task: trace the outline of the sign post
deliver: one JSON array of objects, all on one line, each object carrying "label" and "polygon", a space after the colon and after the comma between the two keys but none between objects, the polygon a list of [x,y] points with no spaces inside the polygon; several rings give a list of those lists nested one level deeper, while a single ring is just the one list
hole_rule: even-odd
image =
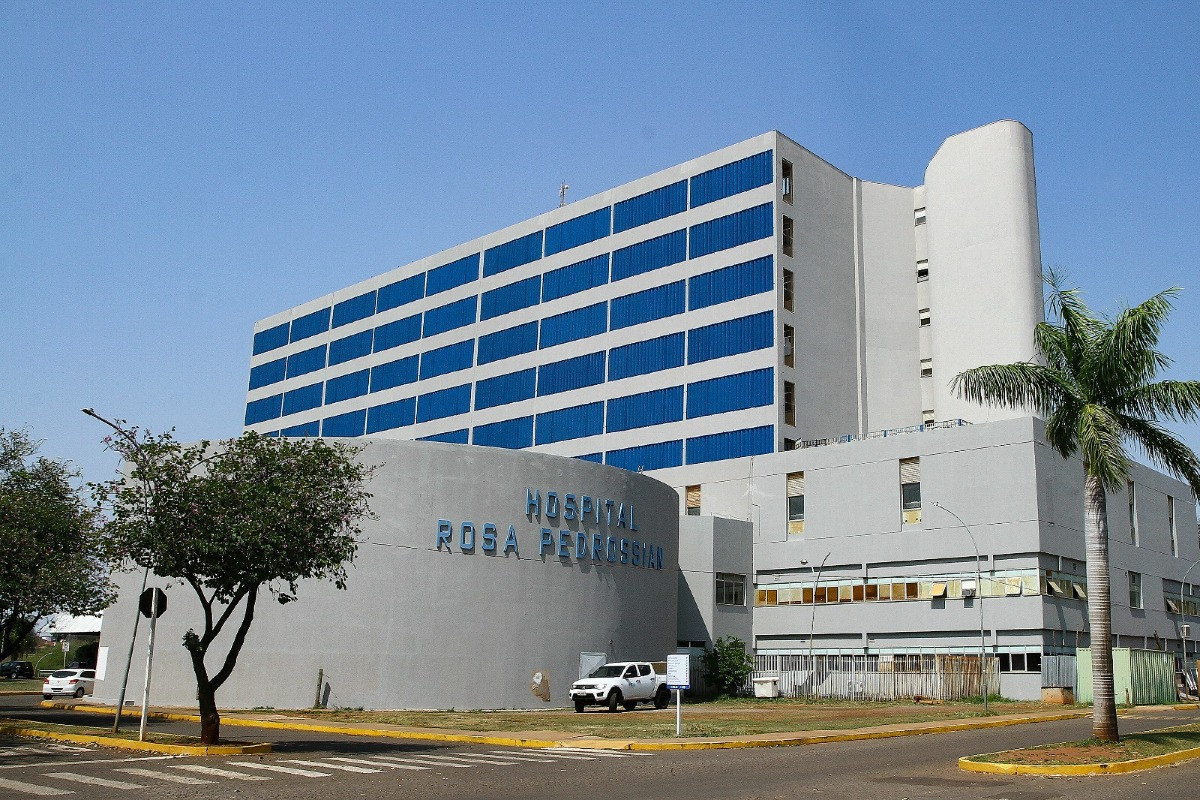
[{"label": "sign post", "polygon": [[[165,593],[160,589],[155,588],[145,590],[139,598],[139,606],[141,614],[150,618],[148,642],[148,653],[143,694],[142,711],[139,729],[139,741],[145,741],[148,705],[155,635],[156,619],[166,610],[167,600]],[[122,710],[118,707],[117,713],[118,717]]]},{"label": "sign post", "polygon": [[676,737],[681,736],[681,702],[682,690],[690,688],[690,656],[686,654],[668,654],[667,659],[667,684],[668,688],[675,691],[676,697]]}]

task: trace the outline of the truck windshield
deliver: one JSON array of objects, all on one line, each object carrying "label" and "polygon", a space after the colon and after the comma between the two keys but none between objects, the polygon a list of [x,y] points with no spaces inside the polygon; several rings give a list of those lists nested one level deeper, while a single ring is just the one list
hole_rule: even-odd
[{"label": "truck windshield", "polygon": [[625,668],[625,665],[603,665],[593,672],[589,677],[594,678],[616,678],[621,676]]}]

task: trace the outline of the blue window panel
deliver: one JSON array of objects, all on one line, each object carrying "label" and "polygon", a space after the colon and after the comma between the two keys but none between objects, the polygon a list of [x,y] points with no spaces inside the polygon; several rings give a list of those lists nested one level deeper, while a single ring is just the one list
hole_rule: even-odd
[{"label": "blue window panel", "polygon": [[607,432],[614,432],[627,430],[683,420],[684,402],[683,386],[676,386],[608,400],[607,417]]},{"label": "blue window panel", "polygon": [[684,180],[618,203],[614,207],[614,219],[613,223],[614,233],[623,231],[685,211],[687,207],[687,182]]},{"label": "blue window panel", "polygon": [[686,230],[680,230],[614,251],[612,255],[612,281],[616,281],[684,261],[686,257]]},{"label": "blue window panel", "polygon": [[326,380],[325,401],[326,405],[364,395],[368,393],[370,369],[355,372]]},{"label": "blue window panel", "polygon": [[280,417],[282,405],[282,395],[274,395],[269,397],[249,402],[247,406],[245,418],[245,425],[250,425]]},{"label": "blue window panel", "polygon": [[426,273],[421,273],[383,287],[378,290],[377,312],[381,313],[422,298],[425,293],[425,285]]},{"label": "blue window panel", "polygon": [[371,316],[375,313],[377,293],[372,291],[344,301],[334,305],[332,326],[335,328]]},{"label": "blue window panel", "polygon": [[468,383],[421,395],[418,399],[417,412],[416,416],[417,422],[424,422],[470,412],[472,384]]},{"label": "blue window panel", "polygon": [[533,426],[534,420],[532,416],[528,416],[474,427],[473,435],[473,444],[485,446],[519,449],[531,447],[533,443]]},{"label": "blue window panel", "polygon": [[271,431],[266,433],[265,435],[271,438],[278,438],[280,435],[280,431]]},{"label": "blue window panel", "polygon": [[760,258],[701,274],[689,279],[688,303],[690,311],[703,308],[772,290],[774,286],[774,260],[772,255]]},{"label": "blue window panel", "polygon": [[593,353],[543,365],[538,368],[538,396],[544,396],[603,383],[605,368],[605,351]]},{"label": "blue window panel", "polygon": [[475,253],[445,265],[432,269],[428,272],[425,289],[426,296],[430,296],[479,279],[479,254]]},{"label": "blue window panel", "polygon": [[654,470],[681,466],[683,462],[683,440],[678,440],[662,442],[608,451],[605,458],[606,464],[631,471]]},{"label": "blue window panel", "polygon": [[318,382],[310,385],[286,392],[283,399],[283,416],[313,409],[322,405],[323,393],[323,383]]},{"label": "blue window panel", "polygon": [[538,338],[538,323],[535,321],[479,337],[479,343],[477,363],[482,365],[536,350]]},{"label": "blue window panel", "polygon": [[281,381],[286,377],[286,358],[282,358],[250,368],[249,389],[254,389]]},{"label": "blue window panel", "polygon": [[536,368],[531,368],[478,381],[475,390],[475,409],[480,410],[530,399],[535,396],[536,380]]},{"label": "blue window panel", "polygon": [[773,234],[774,211],[772,203],[768,203],[690,227],[690,258],[696,258],[743,244],[769,237]]},{"label": "blue window panel", "polygon": [[542,288],[542,301],[546,302],[607,283],[609,275],[609,253],[598,256],[545,273]]},{"label": "blue window panel", "polygon": [[603,463],[603,454],[599,452],[586,454],[575,456],[578,460],[601,464]]},{"label": "blue window panel", "polygon": [[536,440],[538,445],[602,434],[603,430],[604,406],[603,402],[595,402],[578,406],[542,413],[536,415]]},{"label": "blue window panel", "polygon": [[331,342],[329,346],[328,365],[332,366],[372,353],[373,330],[368,330]]},{"label": "blue window panel", "polygon": [[416,354],[408,357],[376,366],[371,369],[370,392],[376,392],[415,382],[418,377],[418,368],[419,358]]},{"label": "blue window panel", "polygon": [[420,338],[422,316],[418,314],[375,328],[373,351],[378,352],[413,342]]},{"label": "blue window panel", "polygon": [[606,301],[546,318],[541,323],[541,331],[540,348],[546,348],[567,342],[585,338],[607,332],[608,312]]},{"label": "blue window panel", "polygon": [[774,426],[769,425],[760,427],[733,431],[688,438],[686,442],[686,463],[691,464],[704,463],[727,459],[758,455],[774,452],[775,444]]},{"label": "blue window panel", "polygon": [[773,344],[774,336],[773,312],[767,311],[690,330],[688,334],[688,363],[692,364],[769,347]]},{"label": "blue window panel", "polygon": [[685,312],[685,281],[679,281],[616,298],[612,302],[611,329],[616,330]]},{"label": "blue window panel", "polygon": [[416,403],[415,398],[406,398],[401,400],[372,407],[368,409],[366,429],[367,434],[413,425]]},{"label": "blue window panel", "polygon": [[609,381],[616,380],[682,366],[684,362],[685,348],[685,334],[681,332],[614,348],[610,351],[609,364]]},{"label": "blue window panel", "polygon": [[773,182],[773,153],[769,150],[702,173],[691,178],[691,206],[695,208]]},{"label": "blue window panel", "polygon": [[542,246],[543,232],[539,230],[533,233],[486,250],[484,254],[483,275],[487,276],[494,275],[542,258]]},{"label": "blue window panel", "polygon": [[455,302],[425,311],[424,318],[423,337],[428,337],[461,327],[472,324],[476,321],[477,296],[472,296]]},{"label": "blue window panel", "polygon": [[280,436],[287,437],[316,437],[320,436],[320,420],[312,420],[314,421],[299,424],[282,429],[279,433]]},{"label": "blue window panel", "polygon": [[470,339],[464,341],[425,352],[421,355],[420,376],[422,380],[473,367],[475,339]]},{"label": "blue window panel", "polygon": [[481,300],[480,320],[486,320],[538,304],[541,292],[541,276],[539,275],[483,293]]},{"label": "blue window panel", "polygon": [[326,354],[327,346],[323,344],[314,348],[290,355],[287,360],[286,377],[290,378],[306,374],[322,369],[326,366]]},{"label": "blue window panel", "polygon": [[289,335],[290,323],[284,323],[277,326],[255,333],[253,339],[253,354],[257,355],[286,345],[289,341]]},{"label": "blue window panel", "polygon": [[549,256],[596,240],[608,236],[611,232],[611,210],[609,206],[550,227],[545,230],[545,255]]},{"label": "blue window panel", "polygon": [[687,417],[692,418],[768,405],[774,403],[774,370],[770,367],[692,383],[687,386]]},{"label": "blue window panel", "polygon": [[459,444],[468,444],[469,430],[464,428],[462,429],[435,434],[418,438],[418,441],[429,441]]},{"label": "blue window panel", "polygon": [[330,308],[325,308],[291,321],[290,341],[294,342],[320,334],[329,330],[330,324]]},{"label": "blue window panel", "polygon": [[324,419],[322,423],[322,437],[357,437],[363,435],[365,426],[367,413],[366,409],[356,410]]}]

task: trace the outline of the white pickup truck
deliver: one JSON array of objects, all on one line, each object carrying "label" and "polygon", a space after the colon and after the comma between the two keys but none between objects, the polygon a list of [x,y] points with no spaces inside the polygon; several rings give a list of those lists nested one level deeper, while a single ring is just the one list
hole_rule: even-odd
[{"label": "white pickup truck", "polygon": [[606,705],[609,711],[616,712],[620,706],[631,712],[639,702],[653,702],[656,708],[665,708],[669,702],[670,694],[666,684],[665,664],[655,664],[648,662],[615,662],[602,665],[586,678],[575,682],[569,691],[576,712],[583,712],[586,706],[594,704]]}]

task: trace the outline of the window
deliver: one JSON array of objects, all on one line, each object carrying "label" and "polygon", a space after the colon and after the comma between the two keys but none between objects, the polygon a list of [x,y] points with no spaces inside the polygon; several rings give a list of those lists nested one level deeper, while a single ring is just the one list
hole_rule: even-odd
[{"label": "window", "polygon": [[914,219],[915,225],[925,225],[927,220],[926,215],[926,207],[922,207],[914,210]]},{"label": "window", "polygon": [[1139,540],[1137,521],[1136,500],[1135,484],[1131,481],[1127,481],[1127,488],[1128,510],[1130,532],[1130,541],[1134,546],[1138,546]]},{"label": "window", "polygon": [[745,576],[740,574],[726,573],[715,573],[715,604],[722,605],[745,606]]},{"label": "window", "polygon": [[926,259],[916,261],[917,282],[922,282],[927,281],[929,277],[929,268],[927,259]]},{"label": "window", "polygon": [[701,487],[697,485],[686,487],[685,494],[685,513],[690,516],[699,516],[701,505]]},{"label": "window", "polygon": [[922,327],[928,327],[931,323],[930,308],[919,309],[919,325]]},{"label": "window", "polygon": [[784,423],[791,426],[796,426],[795,384],[789,381],[784,381]]},{"label": "window", "polygon": [[935,423],[935,412],[931,409],[927,409],[922,412],[922,420],[924,425],[929,425]]},{"label": "window", "polygon": [[1131,571],[1128,573],[1129,585],[1129,604],[1131,609],[1139,609],[1143,608],[1142,595],[1142,574]]},{"label": "window", "polygon": [[1178,540],[1175,515],[1175,508],[1174,497],[1167,495],[1168,522],[1172,556],[1178,557],[1179,553],[1178,546]]},{"label": "window", "polygon": [[803,472],[788,473],[786,480],[788,524],[787,532],[789,537],[800,535],[804,533],[804,508],[805,480]]},{"label": "window", "polygon": [[788,438],[784,438],[784,450],[793,450],[797,449],[797,440]]},{"label": "window", "polygon": [[791,270],[783,269],[783,302],[784,308],[788,311],[794,311],[794,274]]},{"label": "window", "polygon": [[792,191],[793,183],[793,164],[789,161],[783,158],[781,168],[781,180],[782,198],[787,204],[792,204],[793,200],[793,195]]},{"label": "window", "polygon": [[921,377],[932,377],[933,373],[932,362],[932,358],[921,359],[921,371],[920,373]]},{"label": "window", "polygon": [[[899,460],[899,468],[902,508],[905,513],[905,522],[920,522],[921,496],[920,473],[920,460],[916,457]],[[915,515],[907,512],[916,512]]]},{"label": "window", "polygon": [[784,364],[789,367],[795,367],[795,330],[793,326],[785,324],[783,338],[783,350]]},{"label": "window", "polygon": [[792,218],[784,215],[782,227],[783,254],[787,256],[794,256],[794,223]]}]

